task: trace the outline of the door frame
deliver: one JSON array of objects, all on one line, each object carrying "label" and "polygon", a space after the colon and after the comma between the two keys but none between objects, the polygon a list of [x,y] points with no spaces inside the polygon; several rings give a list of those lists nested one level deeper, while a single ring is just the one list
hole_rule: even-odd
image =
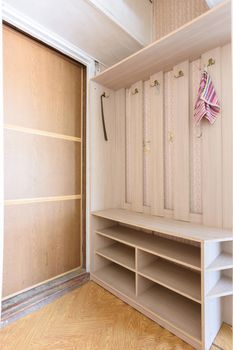
[{"label": "door frame", "polygon": [[[2,77],[3,68],[2,59],[2,27],[3,21],[16,29],[37,40],[64,55],[80,63],[86,67],[85,105],[85,131],[86,136],[85,143],[86,170],[85,168],[86,184],[85,188],[86,198],[86,211],[85,230],[86,252],[86,271],[90,272],[90,250],[89,246],[90,236],[90,186],[90,177],[89,173],[90,165],[90,141],[89,143],[90,135],[90,105],[89,80],[95,75],[96,69],[96,61],[82,50],[46,28],[39,25],[34,21],[15,10],[10,6],[4,3],[0,0],[0,17],[1,21],[0,30],[0,77]],[[0,160],[0,300],[2,300],[3,265],[4,228],[4,180],[3,161],[4,157],[3,140],[3,82],[0,78]],[[0,321],[1,319],[1,307],[0,309]]]}]

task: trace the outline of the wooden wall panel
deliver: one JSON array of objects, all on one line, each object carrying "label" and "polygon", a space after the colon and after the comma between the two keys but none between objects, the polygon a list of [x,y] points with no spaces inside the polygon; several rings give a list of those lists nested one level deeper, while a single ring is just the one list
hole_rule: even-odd
[{"label": "wooden wall panel", "polygon": [[232,65],[231,48],[230,44],[223,47],[221,51],[221,65],[222,87],[222,160],[223,172],[222,176],[223,180],[223,188],[222,192],[223,198],[223,227],[227,229],[232,228],[233,224],[233,189],[232,185],[233,177],[233,162],[232,164],[233,152],[232,148],[233,146],[233,132],[232,109]]},{"label": "wooden wall panel", "polygon": [[22,198],[56,196],[81,194],[81,143],[75,142],[41,136],[26,134],[15,131],[5,130],[5,200]]},{"label": "wooden wall panel", "polygon": [[153,14],[154,22],[154,40],[162,37],[168,34],[188,22],[192,20],[196,17],[200,15],[209,9],[205,0],[154,0],[154,16]]},{"label": "wooden wall panel", "polygon": [[131,127],[131,137],[133,150],[132,167],[132,209],[139,212],[143,212],[143,85],[142,81],[140,81],[131,86],[131,105],[130,109]]},{"label": "wooden wall panel", "polygon": [[78,267],[81,265],[81,253],[77,254],[81,248],[80,214],[81,212],[80,200],[44,203],[35,203],[27,205],[13,206],[6,207],[5,212],[5,228],[4,251],[4,278],[3,293],[4,297],[34,285]]},{"label": "wooden wall panel", "polygon": [[[152,133],[151,142],[151,212],[153,215],[164,216],[164,156],[163,158],[164,150],[164,103],[163,94],[164,90],[163,77],[163,72],[158,72],[160,73],[155,74],[150,77],[150,102],[151,124],[151,135]],[[157,80],[159,85],[153,86]]]},{"label": "wooden wall panel", "polygon": [[83,75],[83,67],[69,59],[61,55],[33,40],[10,28],[5,26],[3,34],[4,43],[4,113],[5,123],[10,124],[74,136],[81,137],[81,121],[82,113],[80,101],[82,97]]},{"label": "wooden wall panel", "polygon": [[151,128],[151,123],[150,100],[151,102],[150,95],[150,81],[148,80],[143,83],[143,198],[144,212],[149,213],[151,204],[151,168],[152,164],[151,159],[151,140],[153,135]]},{"label": "wooden wall panel", "polygon": [[[202,160],[202,172],[203,194],[203,224],[209,226],[222,227],[222,118],[221,112],[213,125],[212,125],[206,120],[202,120],[203,155]],[[220,101],[221,101],[221,51],[219,47],[202,55],[202,66],[207,65],[210,58],[215,59],[215,64],[209,67],[208,68],[210,74]]]},{"label": "wooden wall panel", "polygon": [[[173,71],[174,75],[174,190],[174,219],[189,221],[190,203],[190,195],[189,150],[189,78],[189,65],[188,61],[186,61],[174,67]],[[181,70],[183,72],[183,76],[176,78]]]}]

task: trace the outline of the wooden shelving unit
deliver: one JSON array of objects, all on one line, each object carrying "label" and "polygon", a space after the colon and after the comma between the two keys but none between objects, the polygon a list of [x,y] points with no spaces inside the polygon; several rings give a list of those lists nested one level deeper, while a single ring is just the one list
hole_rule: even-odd
[{"label": "wooden shelving unit", "polygon": [[135,270],[135,250],[132,248],[122,244],[116,243],[110,246],[97,250],[96,253],[97,254],[106,258],[114,262],[118,263],[118,264],[131,270]]},{"label": "wooden shelving unit", "polygon": [[231,295],[233,295],[233,282],[231,278],[223,276],[221,276],[221,277],[210,291],[207,295],[207,297],[212,298],[216,298]]},{"label": "wooden shelving unit", "polygon": [[155,284],[144,292],[139,298],[139,302],[146,308],[153,311],[157,315],[163,319],[170,323],[175,327],[192,337],[197,341],[201,342],[201,309],[200,305],[190,301],[177,294],[170,291],[165,288]]},{"label": "wooden shelving unit", "polygon": [[217,257],[207,268],[208,271],[215,271],[227,269],[233,268],[233,258],[232,254],[227,253],[223,252],[221,254],[217,256]]},{"label": "wooden shelving unit", "polygon": [[143,276],[155,282],[184,296],[197,302],[197,303],[201,303],[201,278],[200,274],[188,269],[182,268],[178,265],[168,262],[162,259],[158,259],[153,262],[140,269],[138,273]]},{"label": "wooden shelving unit", "polygon": [[[232,279],[224,275],[225,270],[232,267],[232,254],[222,251],[222,242],[233,242],[232,231],[224,230],[165,219],[121,209],[109,209],[93,213],[93,218],[97,219],[98,225],[94,227],[95,243],[94,264],[91,278],[98,283],[137,309],[189,343],[196,349],[207,350],[212,342],[214,333],[210,333],[208,340],[203,340],[203,325],[207,324],[207,309],[214,313],[218,303],[212,303],[214,299],[233,294]],[[214,317],[212,322],[216,323]]]},{"label": "wooden shelving unit", "polygon": [[231,40],[231,6],[230,1],[226,1],[210,10],[199,17],[181,27],[162,38],[156,41],[150,45],[109,68],[92,79],[94,81],[108,88],[115,90],[131,86],[135,82],[142,80],[146,80],[155,72],[168,70],[178,63],[188,59],[193,60],[197,58],[204,52],[212,49],[218,46],[222,46]]}]

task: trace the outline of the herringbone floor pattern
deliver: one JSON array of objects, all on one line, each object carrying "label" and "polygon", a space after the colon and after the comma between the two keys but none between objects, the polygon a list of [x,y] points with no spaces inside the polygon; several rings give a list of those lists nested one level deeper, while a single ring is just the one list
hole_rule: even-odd
[{"label": "herringbone floor pattern", "polygon": [[[10,325],[0,331],[0,350],[153,350],[190,350],[193,348],[186,344],[179,339],[109,293],[94,283],[90,282],[64,296],[34,313],[25,317]],[[232,350],[231,343],[231,338],[232,332],[230,327],[225,327],[219,337],[219,342],[215,343],[221,347],[224,343],[224,350]],[[217,350],[219,348],[213,347],[213,350]]]}]

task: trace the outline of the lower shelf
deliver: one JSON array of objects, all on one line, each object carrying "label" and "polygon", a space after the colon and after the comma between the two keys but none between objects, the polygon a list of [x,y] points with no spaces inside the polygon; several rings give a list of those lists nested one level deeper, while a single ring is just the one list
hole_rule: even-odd
[{"label": "lower shelf", "polygon": [[96,271],[94,275],[101,280],[119,291],[129,297],[134,298],[135,298],[135,273],[132,272],[120,266],[113,263],[112,263],[97,271]]},{"label": "lower shelf", "polygon": [[211,289],[207,296],[207,297],[212,298],[222,297],[224,296],[233,295],[233,281],[232,279],[228,277],[222,276],[218,281],[215,286]]},{"label": "lower shelf", "polygon": [[201,308],[200,304],[196,303],[181,296],[161,286],[155,284],[155,285],[144,292],[138,299],[141,305],[150,310],[158,316],[165,320],[177,328],[181,330],[198,341],[201,341]]}]

